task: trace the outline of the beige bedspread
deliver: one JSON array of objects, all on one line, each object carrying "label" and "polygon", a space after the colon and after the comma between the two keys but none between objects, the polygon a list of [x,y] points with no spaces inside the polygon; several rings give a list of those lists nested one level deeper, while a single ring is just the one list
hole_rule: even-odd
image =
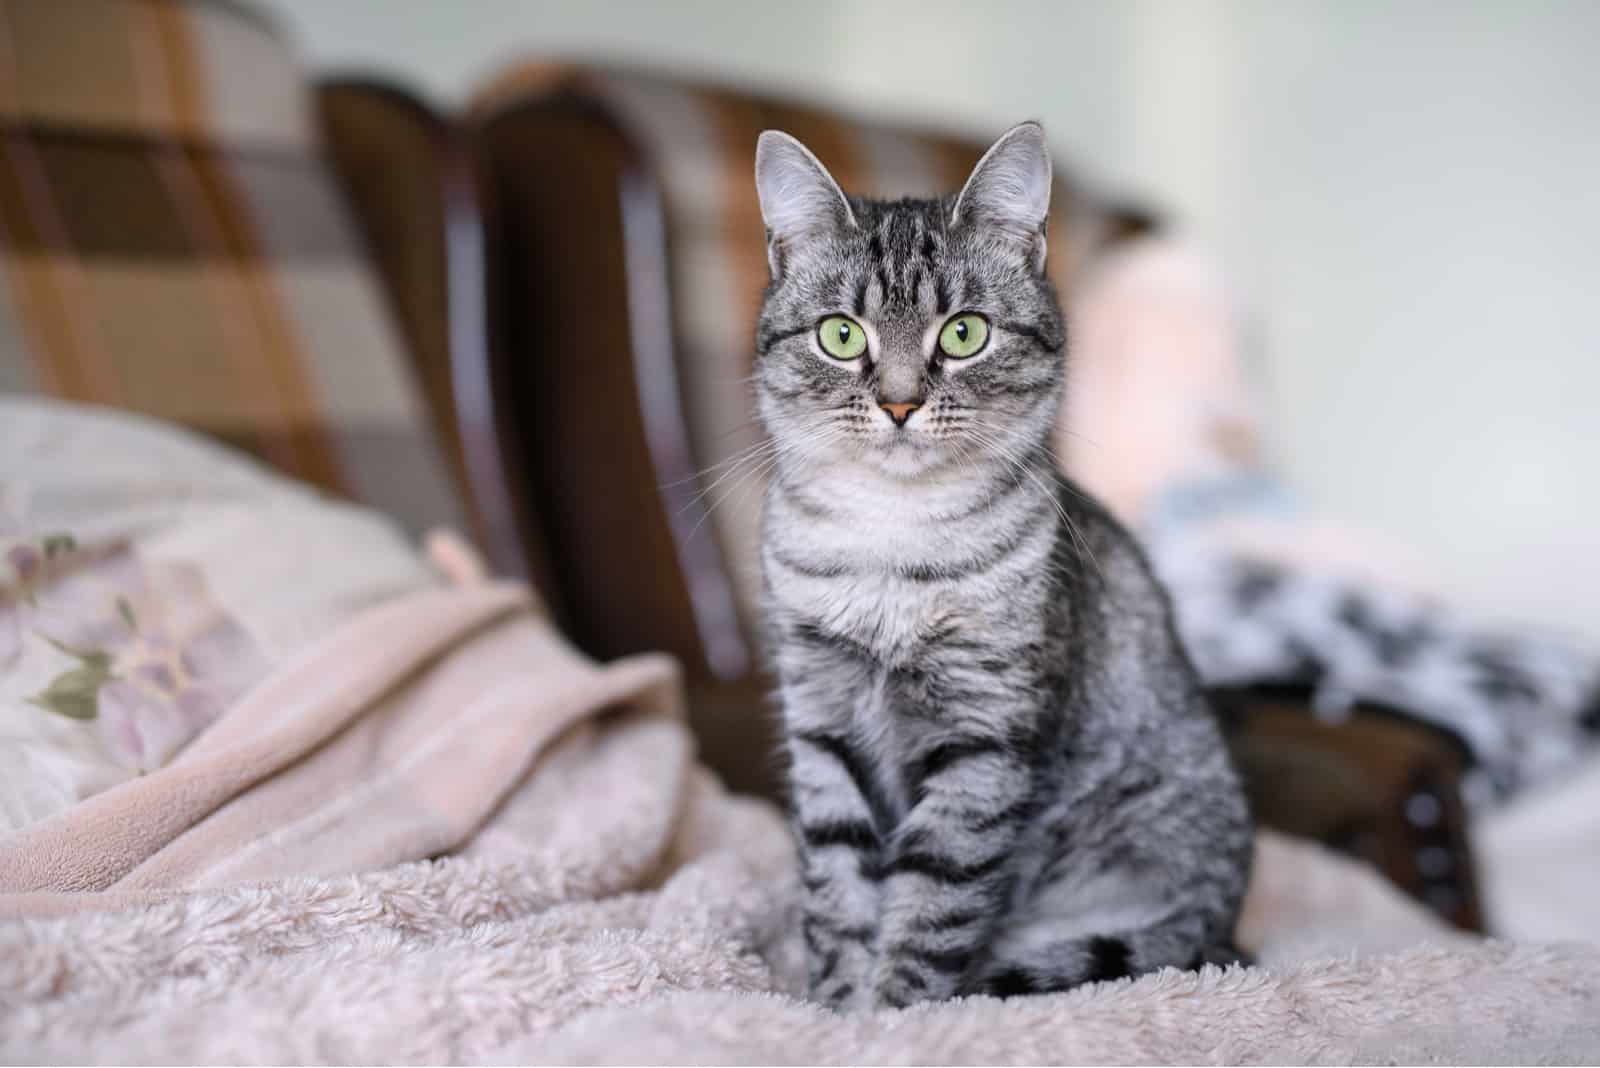
[{"label": "beige bedspread", "polygon": [[1258,968],[1161,974],[1045,998],[969,1000],[859,1017],[839,1017],[798,1000],[793,858],[779,815],[768,805],[726,796],[694,762],[670,660],[647,656],[600,668],[572,651],[516,588],[474,582],[410,595],[365,613],[276,672],[169,767],[118,786],[0,844],[0,1058],[10,1061],[406,1062],[501,1061],[893,1062],[1478,1060],[1576,1060],[1600,1054],[1600,952],[1592,947],[1473,944],[1449,937],[1367,872],[1306,845],[1264,835],[1242,939],[1263,956]]},{"label": "beige bedspread", "polygon": [[486,584],[422,591],[372,610],[269,677],[162,768],[118,785],[54,816],[0,837],[0,916],[104,908],[103,893],[128,902],[170,892],[268,879],[361,872],[461,849],[545,750],[567,727],[621,701],[672,716],[677,710],[676,666],[665,656],[642,656],[599,668],[569,650],[517,587]]},{"label": "beige bedspread", "polygon": [[703,1062],[1575,1061],[1600,1059],[1600,948],[1477,943],[1449,935],[1370,872],[1302,843],[1264,834],[1239,939],[1262,959],[1251,969],[1169,972],[1050,997],[971,1000],[844,1018],[803,1002],[791,840],[773,806],[727,795],[695,761],[673,662],[651,655],[598,666],[572,650],[524,590],[487,581],[459,543],[436,542],[430,564],[374,517],[280,484],[169,430],[114,415],[0,402],[0,581],[0,853],[0,1062]]}]

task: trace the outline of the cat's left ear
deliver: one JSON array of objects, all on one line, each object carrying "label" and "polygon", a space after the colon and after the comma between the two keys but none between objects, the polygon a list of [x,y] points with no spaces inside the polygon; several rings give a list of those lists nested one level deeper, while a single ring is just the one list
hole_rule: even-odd
[{"label": "cat's left ear", "polygon": [[785,133],[769,129],[759,136],[755,158],[755,176],[760,205],[767,232],[769,264],[774,278],[780,277],[784,249],[808,238],[854,226],[853,213],[842,190],[815,156],[800,141]]},{"label": "cat's left ear", "polygon": [[1044,270],[1046,247],[1045,232],[1051,188],[1051,162],[1040,123],[1028,121],[1014,127],[1001,136],[979,161],[956,200],[952,213],[952,225],[965,222],[988,227],[1027,245],[1035,270]]}]

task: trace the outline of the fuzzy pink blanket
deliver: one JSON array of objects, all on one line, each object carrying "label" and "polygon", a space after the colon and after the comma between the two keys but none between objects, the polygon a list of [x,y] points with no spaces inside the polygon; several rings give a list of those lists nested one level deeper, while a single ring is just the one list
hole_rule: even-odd
[{"label": "fuzzy pink blanket", "polygon": [[968,1000],[854,1017],[836,1016],[799,999],[792,848],[778,812],[766,804],[728,796],[695,764],[672,662],[652,655],[599,667],[575,653],[517,588],[474,583],[410,595],[373,609],[273,674],[170,764],[0,840],[0,1059],[9,1062],[808,1062],[812,1063],[1234,1061],[1569,1061],[1600,1056],[1600,949],[1483,944],[1447,935],[1370,873],[1307,845],[1264,834],[1241,939],[1262,956],[1257,968],[1160,974],[1042,998]]}]

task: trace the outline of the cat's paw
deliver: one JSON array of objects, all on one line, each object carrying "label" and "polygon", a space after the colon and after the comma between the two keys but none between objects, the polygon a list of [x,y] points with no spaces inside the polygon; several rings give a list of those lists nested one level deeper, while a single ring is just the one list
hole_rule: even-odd
[{"label": "cat's paw", "polygon": [[851,1012],[871,1007],[872,977],[875,959],[864,944],[843,941],[816,947],[809,960],[809,987],[811,1000],[841,1012]]},{"label": "cat's paw", "polygon": [[851,1013],[860,1011],[870,1006],[869,996],[870,992],[867,988],[858,986],[847,980],[839,979],[826,982],[814,986],[811,993],[812,1000],[840,1013]]},{"label": "cat's paw", "polygon": [[897,967],[876,977],[871,989],[870,1006],[876,1009],[901,1009],[922,1001],[937,1000],[953,996],[954,990],[931,990],[927,979],[913,970],[903,967]]}]

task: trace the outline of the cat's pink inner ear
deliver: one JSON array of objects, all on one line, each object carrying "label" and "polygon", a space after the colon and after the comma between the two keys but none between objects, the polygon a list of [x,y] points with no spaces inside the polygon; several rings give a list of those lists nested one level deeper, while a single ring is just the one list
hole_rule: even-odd
[{"label": "cat's pink inner ear", "polygon": [[788,134],[769,130],[760,135],[756,151],[755,176],[759,200],[770,246],[781,246],[854,225],[853,213],[843,192],[826,169],[802,143]]},{"label": "cat's pink inner ear", "polygon": [[994,227],[1018,239],[1040,244],[1038,254],[1042,260],[1043,229],[1049,212],[1052,175],[1051,162],[1042,127],[1037,122],[1026,122],[1014,127],[997,140],[979,161],[957,199],[952,212],[952,222]]}]

